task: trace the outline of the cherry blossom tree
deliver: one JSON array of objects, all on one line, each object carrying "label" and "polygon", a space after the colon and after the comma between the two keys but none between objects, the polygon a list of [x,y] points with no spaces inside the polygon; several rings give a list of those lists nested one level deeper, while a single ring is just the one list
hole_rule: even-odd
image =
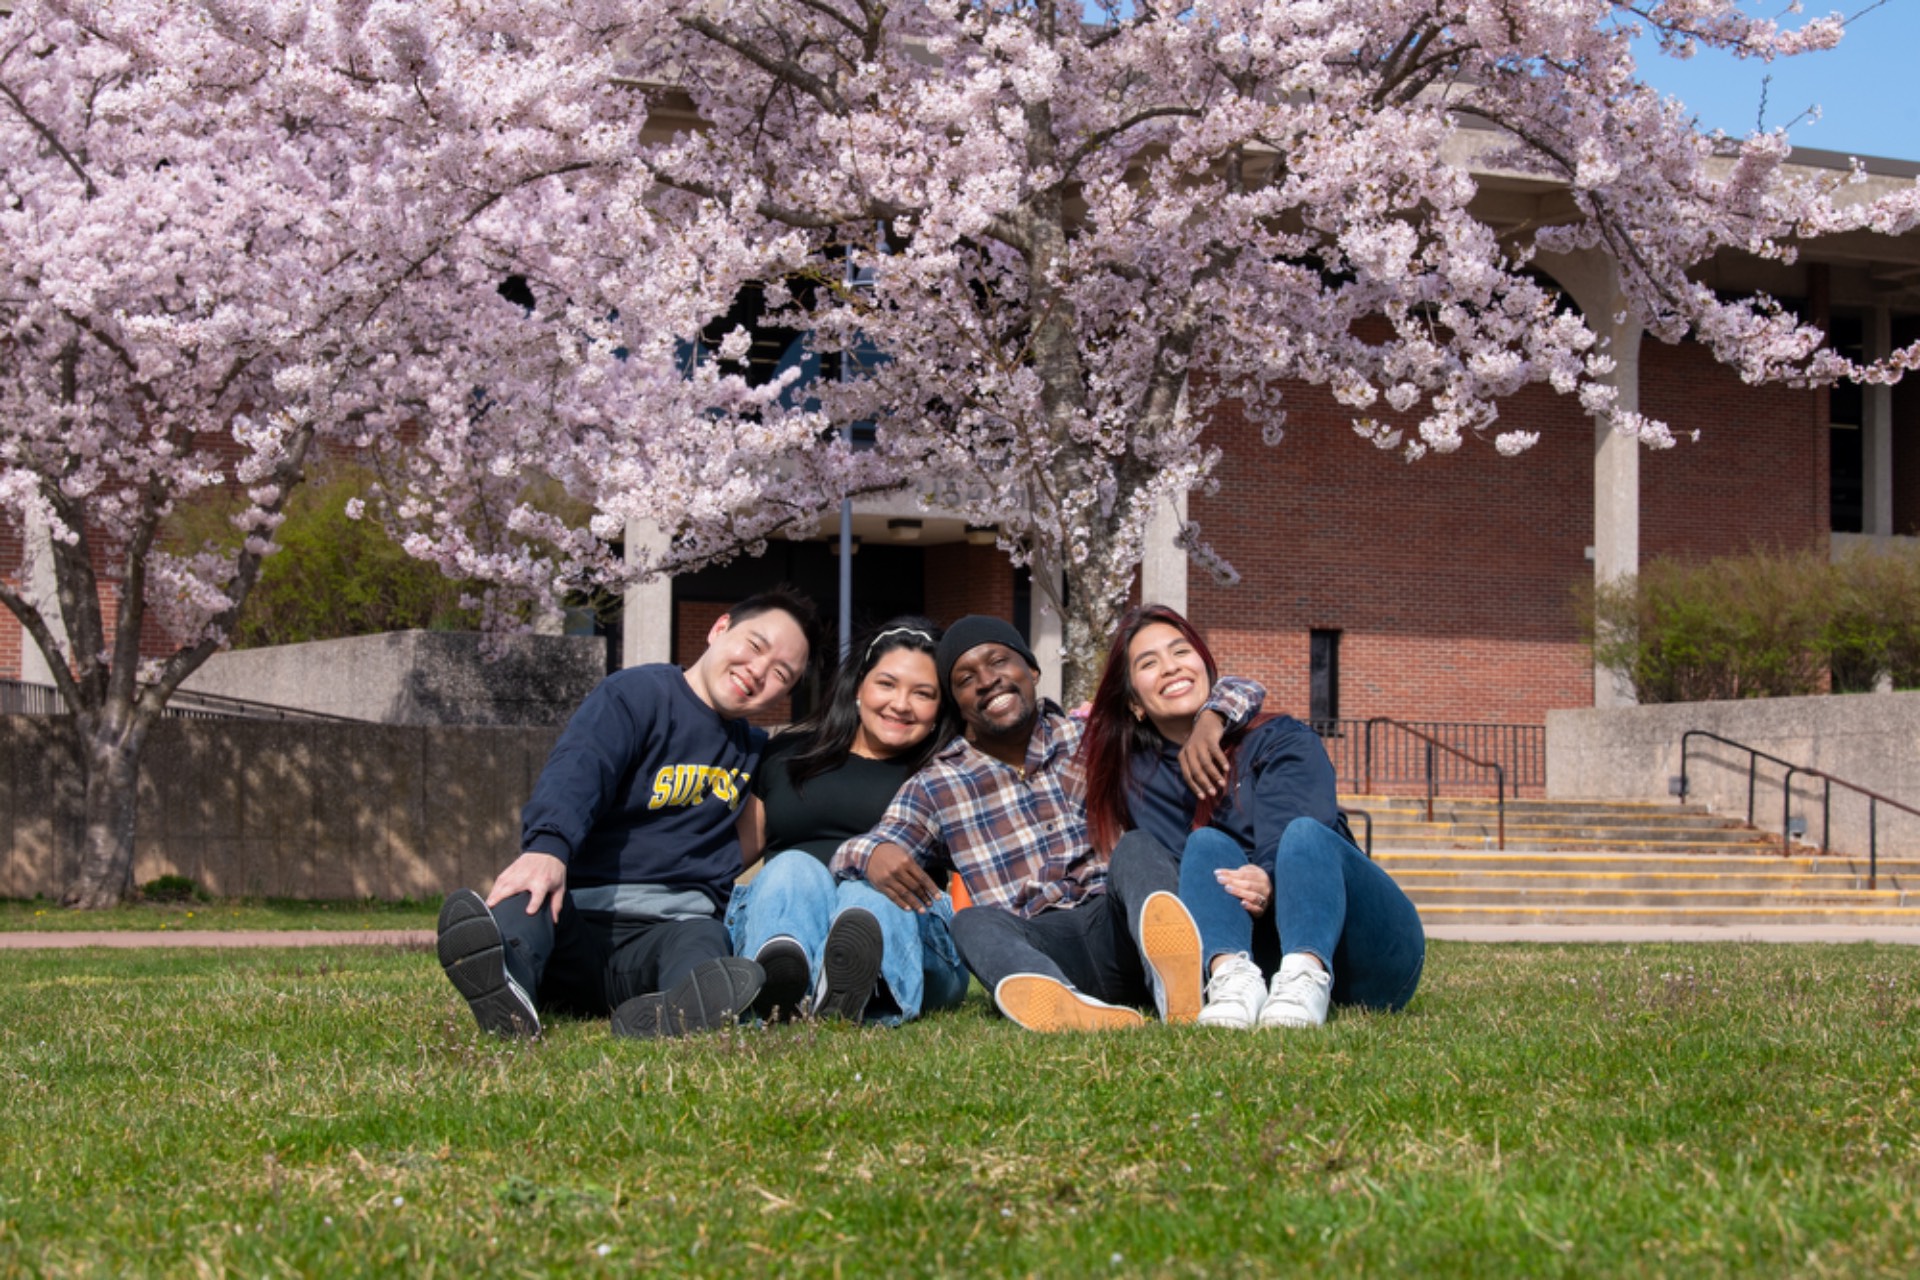
[{"label": "cherry blossom tree", "polygon": [[[84,846],[69,901],[88,908],[116,902],[130,890],[139,752],[173,691],[227,638],[272,544],[285,502],[318,450],[350,450],[399,468],[438,419],[480,417],[478,368],[497,402],[542,391],[515,379],[558,354],[498,290],[503,275],[476,245],[472,229],[528,193],[623,149],[614,135],[580,136],[568,105],[611,91],[589,61],[582,77],[544,60],[599,39],[560,9],[474,24],[477,6],[19,0],[0,5],[0,513],[39,555],[0,585],[0,598],[43,654],[76,727],[84,773]],[[219,485],[240,490],[235,548],[175,547],[164,534],[170,512]],[[466,478],[501,511],[522,500],[512,476]],[[561,530],[541,554],[559,564],[592,536]],[[465,541],[494,552],[516,540],[504,530]]]},{"label": "cherry blossom tree", "polygon": [[[1617,262],[1627,304],[1657,337],[1695,336],[1751,379],[1896,378],[1916,353],[1856,367],[1767,299],[1720,300],[1687,273],[1720,248],[1789,259],[1799,239],[1858,228],[1900,233],[1920,219],[1920,196],[1851,203],[1848,185],[1790,178],[1784,138],[1710,139],[1634,79],[1627,32],[1648,27],[1675,53],[1701,43],[1771,58],[1832,42],[1831,19],[1784,31],[1719,0],[1215,0],[1178,7],[931,0],[0,0],[0,512],[46,545],[52,590],[23,570],[0,595],[47,658],[84,746],[88,821],[75,902],[113,901],[130,879],[137,755],[169,695],[230,633],[304,463],[319,449],[355,450],[388,476],[365,502],[417,555],[527,597],[722,559],[811,520],[842,496],[970,478],[970,517],[998,525],[1009,551],[1064,568],[1068,695],[1083,692],[1137,560],[1152,506],[1207,481],[1218,461],[1206,425],[1232,397],[1280,440],[1289,386],[1327,386],[1367,437],[1410,458],[1479,441],[1512,453],[1531,441],[1499,423],[1501,398],[1545,382],[1619,429],[1658,445],[1667,429],[1615,408],[1608,351],[1530,266],[1535,251],[1602,248]],[[1561,185],[1566,212],[1550,225],[1501,231],[1474,217],[1472,175],[1447,157],[1470,132],[1481,164]],[[754,375],[736,306],[751,288],[765,301],[761,322],[804,331],[837,376]],[[244,491],[237,551],[175,548],[161,534],[169,511],[217,484]],[[666,536],[623,566],[613,544],[640,521]],[[874,423],[874,448],[852,449],[839,428]],[[170,636],[164,655],[142,661],[142,634]]]},{"label": "cherry blossom tree", "polygon": [[[1702,137],[1681,108],[1637,82],[1629,35],[1646,31],[1668,55],[1713,45],[1765,60],[1830,45],[1841,33],[1835,18],[1784,29],[1715,0],[1122,0],[1084,5],[1054,0],[639,0],[606,13],[613,83],[632,92],[599,105],[647,116],[645,141],[595,180],[594,214],[549,221],[535,255],[520,255],[538,296],[564,296],[576,315],[582,381],[641,366],[654,378],[639,418],[577,436],[576,478],[604,536],[649,519],[673,535],[638,570],[674,568],[752,541],[846,494],[934,475],[972,480],[969,518],[997,525],[1010,552],[1064,568],[1067,695],[1083,694],[1127,590],[1153,506],[1207,483],[1220,458],[1206,431],[1217,405],[1234,399],[1279,442],[1290,387],[1321,385],[1352,412],[1355,431],[1411,460],[1477,443],[1516,454],[1534,439],[1500,423],[1501,398],[1541,382],[1651,446],[1671,443],[1667,426],[1617,409],[1607,345],[1534,268],[1536,252],[1603,249],[1615,263],[1627,305],[1656,338],[1694,336],[1750,380],[1895,379],[1916,353],[1858,367],[1822,348],[1823,335],[1766,298],[1722,299],[1687,273],[1720,249],[1790,260],[1800,239],[1859,227],[1900,233],[1920,216],[1914,191],[1872,203],[1851,200],[1848,174],[1822,182],[1789,176],[1785,136]],[[856,376],[829,378],[777,404],[735,380],[747,335],[715,330],[748,284],[764,288],[767,323],[809,332],[825,359],[869,351]],[[1500,230],[1474,215],[1475,178],[1451,157],[1469,145],[1485,167],[1556,183],[1568,198],[1551,224]],[[822,424],[875,423],[872,452],[809,448],[811,495],[781,455],[801,448],[814,409]],[[466,430],[438,456],[513,471],[530,445],[497,449]],[[1200,563],[1230,574],[1191,525],[1181,538]],[[422,511],[459,467],[415,488]]]}]

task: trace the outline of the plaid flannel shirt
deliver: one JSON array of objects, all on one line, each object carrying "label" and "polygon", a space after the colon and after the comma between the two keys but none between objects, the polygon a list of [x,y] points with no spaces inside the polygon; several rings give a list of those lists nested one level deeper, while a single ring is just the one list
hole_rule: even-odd
[{"label": "plaid flannel shirt", "polygon": [[[1086,822],[1086,783],[1078,752],[1083,727],[1047,699],[1041,704],[1022,768],[1016,769],[957,738],[902,787],[875,830],[843,843],[830,864],[837,876],[864,878],[869,859],[881,844],[896,844],[929,871],[956,870],[977,905],[996,907],[1029,918],[1054,907],[1070,907],[1105,890],[1108,858],[1092,849]],[[1252,680],[1221,678],[1205,704],[1233,725],[1243,724],[1260,710],[1265,690]]]}]

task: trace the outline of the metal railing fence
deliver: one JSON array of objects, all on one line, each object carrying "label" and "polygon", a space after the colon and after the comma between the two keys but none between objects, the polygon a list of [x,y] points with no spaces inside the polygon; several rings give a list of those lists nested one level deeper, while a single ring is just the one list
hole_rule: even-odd
[{"label": "metal railing fence", "polygon": [[1702,738],[1747,754],[1747,825],[1755,826],[1755,803],[1758,780],[1758,763],[1763,760],[1782,768],[1781,854],[1790,855],[1796,825],[1792,814],[1794,777],[1798,775],[1821,782],[1822,831],[1819,851],[1824,855],[1830,851],[1832,792],[1835,785],[1867,799],[1869,840],[1869,891],[1877,888],[1878,810],[1881,805],[1919,817],[1920,809],[1810,766],[1799,765],[1707,730],[1690,729],[1683,732],[1681,743],[1681,771],[1672,788],[1678,800],[1686,802],[1690,788],[1690,740]]},{"label": "metal railing fence", "polygon": [[[188,690],[179,690],[172,695],[164,712],[167,717],[185,719],[238,719],[361,723],[356,718]],[[70,713],[55,687],[8,679],[0,679],[0,714],[39,716],[60,716]]]},{"label": "metal railing fence", "polygon": [[[1544,725],[1374,719],[1343,719],[1311,722],[1333,762],[1339,787],[1347,793],[1371,794],[1381,786],[1427,786],[1430,754],[1434,785],[1444,788],[1487,786],[1487,769],[1470,761],[1488,762],[1499,766],[1505,777],[1507,793],[1517,796],[1523,788],[1545,789],[1546,734]],[[1444,749],[1436,753],[1429,746],[1437,741]]]}]

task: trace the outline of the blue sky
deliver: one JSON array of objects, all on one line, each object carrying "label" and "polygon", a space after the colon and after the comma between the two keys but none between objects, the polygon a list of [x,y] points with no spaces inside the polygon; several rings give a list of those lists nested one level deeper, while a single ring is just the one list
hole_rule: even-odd
[{"label": "blue sky", "polygon": [[[1639,56],[1642,80],[1687,104],[1705,129],[1719,128],[1737,136],[1752,132],[1760,115],[1764,83],[1766,128],[1788,125],[1793,144],[1850,154],[1920,161],[1920,96],[1914,89],[1920,74],[1920,0],[1890,0],[1870,9],[1873,0],[1805,0],[1806,15],[1837,13],[1854,18],[1837,49],[1779,60],[1770,65],[1705,52],[1686,62],[1662,56],[1650,47]],[[1744,8],[1757,16],[1775,16],[1791,26],[1804,19],[1783,14],[1788,0],[1745,0]],[[1816,103],[1822,110],[1821,119],[1791,121]]]}]

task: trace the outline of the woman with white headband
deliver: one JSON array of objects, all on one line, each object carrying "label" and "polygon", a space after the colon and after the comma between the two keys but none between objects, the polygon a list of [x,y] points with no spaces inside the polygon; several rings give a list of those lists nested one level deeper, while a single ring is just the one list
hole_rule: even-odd
[{"label": "woman with white headband", "polygon": [[957,720],[943,703],[934,660],[941,629],[925,617],[896,617],[856,640],[836,673],[822,710],[769,745],[740,818],[741,846],[749,863],[763,850],[774,851],[756,877],[735,889],[726,917],[735,952],[759,962],[767,977],[753,1008],[763,1019],[782,1020],[806,1014],[896,1024],[929,1010],[956,1006],[966,994],[968,978],[947,931],[953,910],[945,895],[923,915],[901,909],[863,880],[836,882],[826,865],[840,844],[875,827],[901,785],[959,732]]}]

